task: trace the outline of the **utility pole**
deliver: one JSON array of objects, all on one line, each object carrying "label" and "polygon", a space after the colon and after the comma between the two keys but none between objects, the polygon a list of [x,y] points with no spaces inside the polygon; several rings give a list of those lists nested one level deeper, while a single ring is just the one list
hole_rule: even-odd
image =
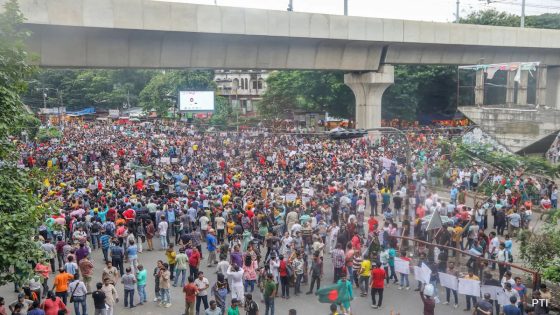
[{"label": "utility pole", "polygon": [[60,105],[58,108],[58,115],[59,125],[62,130],[63,123],[62,122],[62,116],[61,109],[63,108],[63,104],[62,91],[61,91],[58,89],[56,89],[59,95]]},{"label": "utility pole", "polygon": [[43,99],[43,103],[45,110],[47,107],[47,105],[46,100],[47,96],[45,88],[42,88]]},{"label": "utility pole", "polygon": [[456,3],[456,18],[455,23],[459,23],[460,17],[460,0],[457,0]]},{"label": "utility pole", "polygon": [[526,0],[522,0],[521,9],[521,22],[520,27],[523,28],[525,27],[525,8]]},{"label": "utility pole", "polygon": [[291,11],[289,12],[293,11],[293,0],[289,0],[289,2],[288,6],[287,11]]},{"label": "utility pole", "polygon": [[348,16],[348,0],[344,0],[344,15],[347,16]]}]

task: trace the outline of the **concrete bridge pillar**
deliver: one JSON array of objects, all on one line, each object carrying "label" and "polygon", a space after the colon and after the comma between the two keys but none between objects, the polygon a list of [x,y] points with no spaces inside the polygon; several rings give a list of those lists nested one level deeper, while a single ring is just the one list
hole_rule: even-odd
[{"label": "concrete bridge pillar", "polygon": [[547,105],[546,101],[547,85],[547,66],[543,64],[540,64],[537,69],[536,78],[536,96],[535,105]]},{"label": "concrete bridge pillar", "polygon": [[481,69],[476,71],[475,88],[475,105],[479,106],[484,105],[484,100],[485,80],[485,73],[483,69]]},{"label": "concrete bridge pillar", "polygon": [[548,67],[547,72],[546,79],[547,83],[546,96],[546,105],[554,109],[560,110],[560,67]]},{"label": "concrete bridge pillar", "polygon": [[510,107],[514,104],[515,100],[515,78],[516,72],[514,71],[507,71],[506,95],[506,104],[509,108]]},{"label": "concrete bridge pillar", "polygon": [[365,129],[381,127],[381,103],[383,94],[388,87],[394,83],[394,67],[391,65],[382,65],[377,72],[353,73],[344,74],[344,83],[349,86],[355,95],[356,103],[356,128],[361,128]]},{"label": "concrete bridge pillar", "polygon": [[526,70],[521,70],[520,73],[520,78],[518,83],[517,100],[517,105],[527,105],[528,89],[528,82],[529,76],[528,78],[529,72]]}]

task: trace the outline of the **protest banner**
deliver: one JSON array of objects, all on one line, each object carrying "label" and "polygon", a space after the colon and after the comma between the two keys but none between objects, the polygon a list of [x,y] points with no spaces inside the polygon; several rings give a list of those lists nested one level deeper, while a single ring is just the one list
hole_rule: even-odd
[{"label": "protest banner", "polygon": [[497,300],[498,298],[498,294],[501,292],[503,292],[503,288],[500,286],[494,286],[486,285],[482,285],[481,288],[481,295],[483,298],[485,294],[488,293],[490,294],[492,300]]},{"label": "protest banner", "polygon": [[421,282],[424,283],[429,283],[431,271],[427,271],[427,270],[423,268],[418,266],[414,266],[414,276],[416,280]]},{"label": "protest banner", "polygon": [[456,291],[458,288],[458,278],[455,276],[441,272],[438,272],[441,286],[447,288],[451,289]]},{"label": "protest banner", "polygon": [[458,293],[461,294],[473,296],[478,297],[480,296],[480,281],[476,280],[464,279],[460,278],[459,280],[458,287]]},{"label": "protest banner", "polygon": [[409,268],[409,261],[406,261],[399,258],[395,258],[395,271],[402,274],[409,274],[410,269]]},{"label": "protest banner", "polygon": [[503,290],[498,291],[496,300],[499,302],[497,303],[503,306],[503,305],[507,305],[511,304],[510,301],[510,294],[509,294],[502,289]]},{"label": "protest banner", "polygon": [[296,200],[297,196],[297,194],[295,194],[289,193],[291,194],[286,194],[286,202],[294,202]]}]

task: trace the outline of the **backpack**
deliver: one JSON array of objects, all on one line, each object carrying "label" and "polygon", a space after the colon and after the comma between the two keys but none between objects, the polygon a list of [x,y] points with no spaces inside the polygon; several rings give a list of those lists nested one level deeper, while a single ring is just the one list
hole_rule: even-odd
[{"label": "backpack", "polygon": [[91,227],[91,233],[94,234],[99,233],[101,226],[102,225],[98,222],[94,222]]},{"label": "backpack", "polygon": [[114,234],[115,227],[113,223],[112,225],[110,221],[109,221],[105,223],[104,226],[105,229],[107,234],[111,235],[115,235]]}]

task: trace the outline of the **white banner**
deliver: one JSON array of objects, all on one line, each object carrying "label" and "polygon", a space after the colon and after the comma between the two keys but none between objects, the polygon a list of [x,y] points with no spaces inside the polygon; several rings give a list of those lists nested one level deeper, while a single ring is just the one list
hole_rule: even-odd
[{"label": "white banner", "polygon": [[414,267],[414,276],[416,280],[421,282],[424,283],[429,283],[431,271],[432,270],[428,271],[421,267],[415,266]]},{"label": "white banner", "polygon": [[294,202],[296,200],[297,196],[297,194],[286,194],[286,202]]},{"label": "white banner", "polygon": [[456,291],[458,288],[458,278],[455,276],[448,274],[440,272],[439,273],[439,277],[441,286],[447,288],[449,288]]},{"label": "white banner", "polygon": [[483,298],[485,294],[488,293],[490,294],[492,300],[498,300],[498,294],[504,291],[502,287],[500,286],[494,286],[486,285],[482,285],[481,288],[481,295]]},{"label": "white banner", "polygon": [[395,271],[402,274],[409,274],[410,271],[409,266],[410,262],[408,261],[403,260],[399,258],[395,258],[395,262],[394,260],[395,266]]},{"label": "white banner", "polygon": [[480,281],[476,280],[463,279],[461,278],[459,279],[458,288],[458,293],[461,294],[473,296],[478,297],[480,296]]}]

